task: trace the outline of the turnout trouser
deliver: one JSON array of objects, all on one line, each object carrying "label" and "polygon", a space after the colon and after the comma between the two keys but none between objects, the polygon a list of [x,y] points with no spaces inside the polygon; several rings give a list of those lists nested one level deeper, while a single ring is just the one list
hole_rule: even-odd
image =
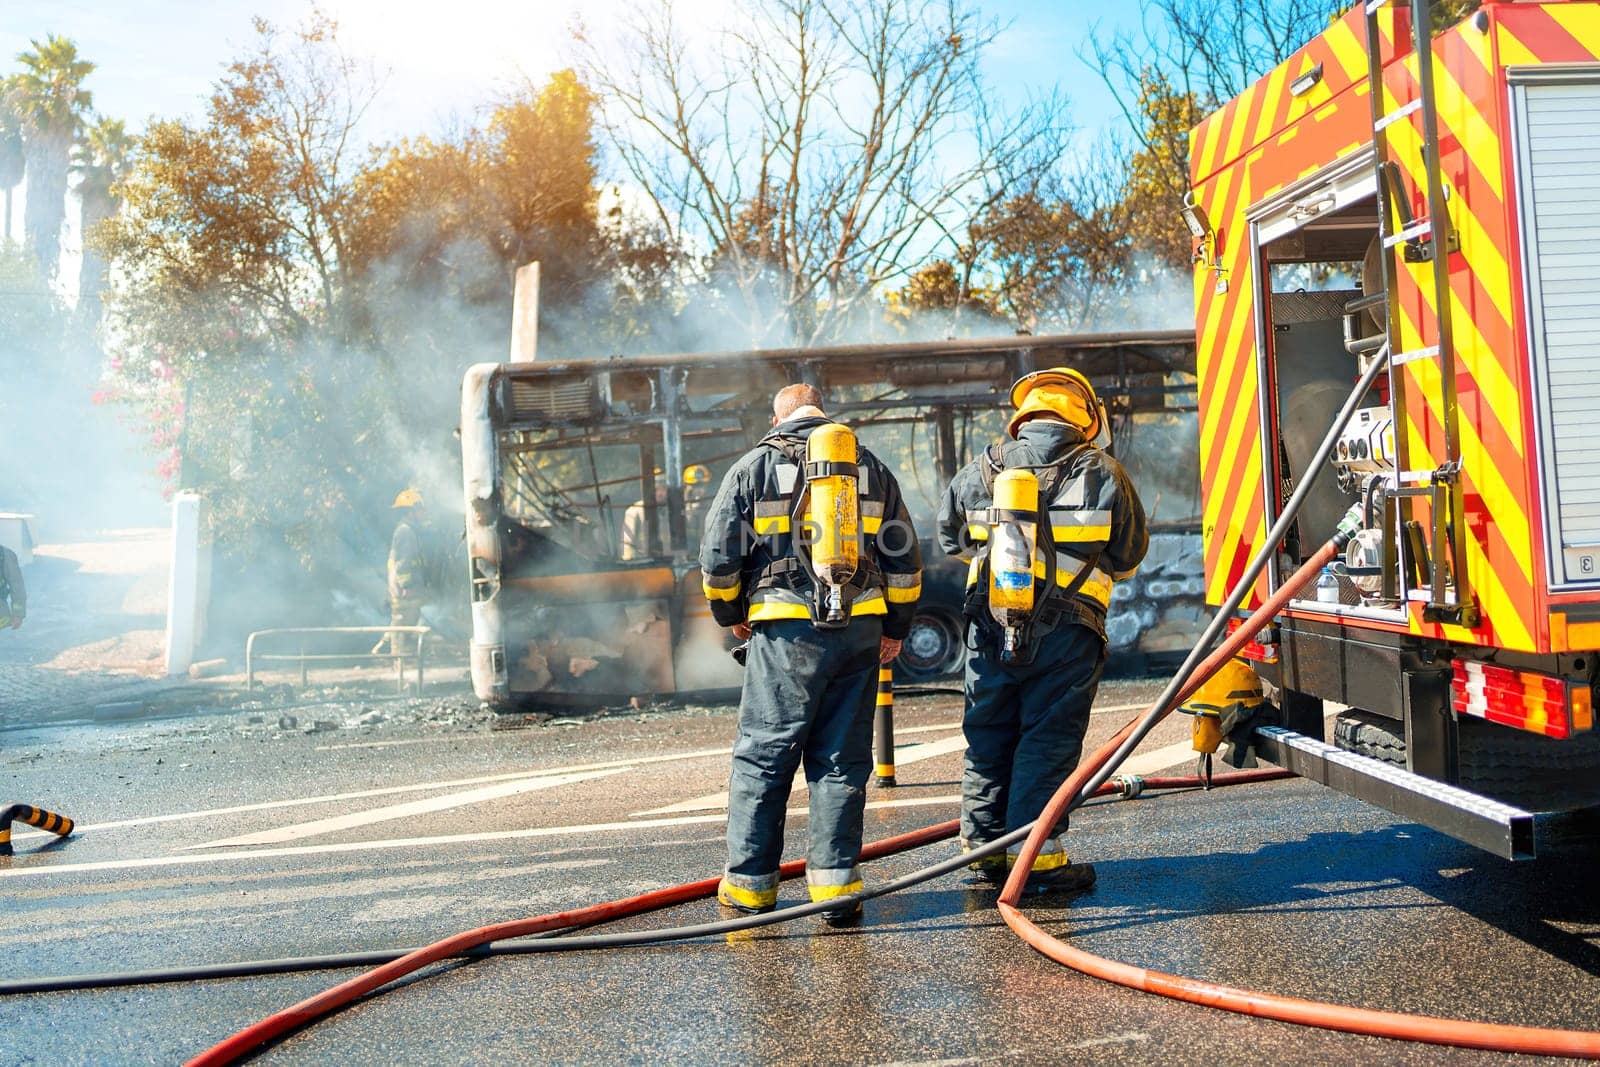
[{"label": "turnout trouser", "polygon": [[742,906],[765,907],[775,902],[787,804],[795,772],[803,765],[809,792],[809,842],[807,876],[813,900],[829,899],[861,888],[856,866],[862,842],[866,781],[872,769],[872,725],[877,685],[881,619],[864,615],[842,630],[818,630],[804,619],[756,623],[750,640],[729,789],[728,861],[725,885]]},{"label": "turnout trouser", "polygon": [[[969,656],[965,680],[966,704],[963,727],[968,746],[965,759],[961,829],[964,846],[979,846],[1036,819],[1056,790],[1077,766],[1105,659],[1105,640],[1091,627],[1066,622],[1043,637],[1030,665],[1003,666],[991,650]],[[1060,837],[1068,826],[1063,816],[1033,867],[1036,871],[1067,863]]]}]

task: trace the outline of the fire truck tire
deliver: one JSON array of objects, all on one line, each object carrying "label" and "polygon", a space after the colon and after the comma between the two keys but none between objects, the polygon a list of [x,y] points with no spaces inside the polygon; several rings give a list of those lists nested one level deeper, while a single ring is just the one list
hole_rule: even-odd
[{"label": "fire truck tire", "polygon": [[1406,765],[1406,744],[1402,723],[1368,712],[1352,709],[1338,715],[1335,721],[1334,742],[1338,748],[1402,767]]},{"label": "fire truck tire", "polygon": [[1600,732],[1590,731],[1560,740],[1462,716],[1458,724],[1459,786],[1534,811],[1561,811],[1576,810],[1600,804]]}]

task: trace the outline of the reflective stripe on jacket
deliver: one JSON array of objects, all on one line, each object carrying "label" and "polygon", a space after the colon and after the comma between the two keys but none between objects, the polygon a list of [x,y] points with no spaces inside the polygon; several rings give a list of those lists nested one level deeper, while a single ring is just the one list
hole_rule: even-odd
[{"label": "reflective stripe on jacket", "polygon": [[[752,449],[728,471],[707,511],[700,556],[704,592],[717,622],[725,627],[744,622],[810,618],[814,592],[811,575],[800,566],[795,551],[792,511],[795,490],[804,477],[802,467],[778,449],[764,444]],[[884,464],[864,448],[859,453],[858,491],[864,588],[853,604],[852,615],[884,615],[884,635],[895,640],[906,636],[921,587],[921,552],[896,480]],[[809,433],[830,420],[808,416],[781,423],[772,433],[802,446]]]},{"label": "reflective stripe on jacket", "polygon": [[[1066,589],[1087,565],[1088,571],[1068,607],[1073,619],[1104,633],[1104,621],[1115,581],[1133,576],[1148,547],[1147,518],[1136,491],[1119,462],[1098,448],[1088,446],[1080,432],[1060,421],[1036,418],[1023,424],[1016,439],[1004,442],[999,450],[1003,467],[1043,467],[1071,456],[1058,472],[1041,470],[1041,510],[1054,546],[1057,590]],[[970,561],[968,585],[975,583],[987,543],[986,515],[993,502],[983,474],[988,457],[981,455],[955,475],[941,502],[938,536],[943,550]],[[1037,580],[1046,575],[1045,546],[1042,535],[1034,569]]]}]

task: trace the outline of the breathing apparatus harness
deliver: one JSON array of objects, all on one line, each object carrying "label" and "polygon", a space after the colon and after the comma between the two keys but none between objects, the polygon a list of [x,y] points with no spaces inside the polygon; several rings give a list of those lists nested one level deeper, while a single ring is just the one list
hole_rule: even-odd
[{"label": "breathing apparatus harness", "polygon": [[[789,498],[791,554],[766,564],[754,582],[752,592],[778,587],[807,595],[812,626],[824,630],[842,629],[849,624],[854,601],[882,585],[872,553],[860,554],[855,534],[859,527],[858,490],[862,455],[849,429],[830,422],[812,432],[812,437],[835,425],[850,439],[846,443],[852,459],[828,458],[811,459],[810,439],[789,434],[770,433],[757,443],[773,450],[798,469]],[[831,515],[821,522],[812,514],[814,490],[826,485],[829,479],[839,479],[833,490],[849,500],[841,510],[849,512],[848,516]],[[830,566],[836,580],[832,583],[820,577]]]},{"label": "breathing apparatus harness", "polygon": [[[1101,550],[1094,550],[1064,587],[1058,581],[1057,557],[1049,520],[1049,505],[1077,460],[1095,446],[1083,441],[1049,464],[1008,464],[1003,442],[985,447],[979,470],[985,496],[992,504],[981,516],[991,534],[977,554],[978,569],[976,579],[968,587],[962,611],[968,621],[967,648],[974,653],[997,648],[1002,664],[1021,666],[1031,664],[1044,637],[1058,627],[1068,605],[1096,568]],[[1008,609],[1014,624],[1005,626],[997,619],[992,597],[994,590],[993,553],[996,533],[1004,524],[1031,523],[1035,531],[1035,558],[1042,557],[1044,568],[1040,590],[1022,598],[1027,606]],[[997,507],[996,486],[1004,474],[1014,471],[1025,472],[1033,482],[1033,507]],[[1029,559],[1028,574],[1032,578],[1032,563]]]}]

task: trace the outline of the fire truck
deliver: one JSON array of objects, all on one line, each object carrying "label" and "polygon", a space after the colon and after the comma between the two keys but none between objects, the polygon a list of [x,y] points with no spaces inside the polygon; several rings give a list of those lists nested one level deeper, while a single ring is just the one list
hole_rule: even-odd
[{"label": "fire truck", "polygon": [[[1193,130],[1185,221],[1194,237],[1206,601],[1219,606],[1259,551],[1274,557],[1244,603],[1258,605],[1329,538],[1342,516],[1359,515],[1360,530],[1343,553],[1247,650],[1258,674],[1277,691],[1282,724],[1255,732],[1266,758],[1510,859],[1525,859],[1592,824],[1600,799],[1600,739],[1592,710],[1600,653],[1600,366],[1600,50],[1600,2],[1492,2],[1442,31],[1431,24],[1427,2],[1364,1]],[[1365,370],[1386,361],[1319,470],[1309,461]],[[1286,539],[1265,545],[1293,487],[1309,477],[1312,488]]]}]

